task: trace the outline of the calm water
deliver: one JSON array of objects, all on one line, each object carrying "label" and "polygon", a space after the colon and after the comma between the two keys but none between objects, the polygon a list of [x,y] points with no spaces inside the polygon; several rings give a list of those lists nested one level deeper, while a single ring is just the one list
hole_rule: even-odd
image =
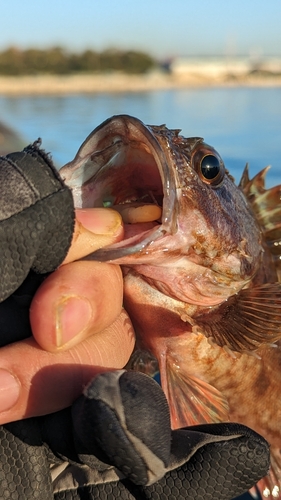
[{"label": "calm water", "polygon": [[228,89],[214,88],[211,89],[195,89],[171,91],[158,91],[146,93],[61,96],[49,97],[22,97],[10,98],[0,97],[0,119],[10,125],[20,133],[27,142],[35,140],[38,136],[42,137],[44,148],[52,153],[56,165],[60,166],[72,159],[81,143],[92,130],[104,120],[114,114],[126,113],[137,117],[149,124],[159,124],[166,123],[169,128],[181,128],[185,136],[200,136],[217,149],[223,158],[228,168],[238,181],[246,162],[250,162],[250,173],[254,174],[268,164],[272,165],[268,178],[268,185],[281,183],[281,88],[232,88]]}]

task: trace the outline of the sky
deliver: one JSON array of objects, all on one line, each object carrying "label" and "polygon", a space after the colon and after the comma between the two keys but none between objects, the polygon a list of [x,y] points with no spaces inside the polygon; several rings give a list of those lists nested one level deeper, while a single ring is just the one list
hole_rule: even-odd
[{"label": "sky", "polygon": [[145,51],[157,58],[162,59],[178,56],[209,55],[248,55],[260,57],[268,55],[281,56],[281,0],[128,0],[10,0],[5,2],[1,0],[2,6],[1,13],[0,52],[11,45],[19,48],[61,46],[69,50],[79,52],[88,48],[99,51],[109,48],[131,49]]}]

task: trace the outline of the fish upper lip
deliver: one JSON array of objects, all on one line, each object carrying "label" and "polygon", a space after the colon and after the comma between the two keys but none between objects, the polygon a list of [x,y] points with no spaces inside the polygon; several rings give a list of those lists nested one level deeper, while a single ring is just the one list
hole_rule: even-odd
[{"label": "fish upper lip", "polygon": [[177,211],[176,180],[173,166],[169,165],[167,158],[152,129],[136,118],[126,115],[116,115],[99,125],[86,139],[78,151],[73,161],[65,165],[60,171],[61,176],[73,192],[75,205],[77,207],[103,206],[101,198],[98,202],[96,197],[105,195],[97,191],[91,202],[89,194],[81,194],[81,200],[79,198],[82,186],[88,185],[88,192],[95,189],[89,187],[99,183],[105,187],[111,176],[115,176],[115,181],[119,182],[123,171],[123,180],[125,173],[130,178],[129,162],[131,157],[136,157],[136,161],[140,159],[145,164],[152,160],[154,165],[147,167],[151,174],[156,166],[161,179],[163,194],[162,217],[161,224],[137,237],[122,241],[114,245],[98,250],[91,257],[96,260],[114,260],[138,252],[166,233],[172,234],[177,231]]}]

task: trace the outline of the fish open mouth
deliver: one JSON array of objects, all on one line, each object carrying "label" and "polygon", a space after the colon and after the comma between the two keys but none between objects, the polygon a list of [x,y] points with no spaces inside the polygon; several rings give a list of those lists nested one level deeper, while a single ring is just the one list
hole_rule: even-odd
[{"label": "fish open mouth", "polygon": [[137,119],[126,115],[120,115],[111,118],[103,123],[93,131],[83,143],[73,161],[64,166],[60,172],[67,185],[72,189],[75,207],[109,207],[120,212],[125,225],[125,235],[122,241],[111,246],[95,252],[94,258],[98,260],[115,260],[141,251],[157,239],[167,233],[172,234],[177,230],[176,215],[176,195],[175,180],[172,169],[168,165],[166,157],[152,130]]}]

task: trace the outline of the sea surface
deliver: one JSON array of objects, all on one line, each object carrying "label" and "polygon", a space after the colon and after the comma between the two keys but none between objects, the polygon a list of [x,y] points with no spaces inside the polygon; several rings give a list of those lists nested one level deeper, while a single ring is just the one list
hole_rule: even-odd
[{"label": "sea surface", "polygon": [[[84,95],[9,97],[0,96],[0,121],[9,125],[21,135],[26,145],[40,137],[46,151],[51,152],[55,164],[59,168],[74,157],[79,147],[90,132],[104,120],[115,114],[129,114],[141,119],[144,123],[156,125],[165,124],[170,128],[182,129],[182,134],[188,137],[195,136],[202,137],[220,153],[227,167],[238,182],[246,163],[249,163],[251,177],[267,165],[272,165],[267,177],[267,187],[281,183],[281,88],[251,88],[235,87],[233,88],[207,88],[180,90],[157,91],[140,93],[127,93]],[[238,498],[245,500],[251,497],[246,495]]]},{"label": "sea surface", "polygon": [[203,88],[197,89],[154,91],[150,92],[82,95],[48,96],[0,97],[0,120],[9,125],[21,135],[26,143],[42,138],[44,148],[52,154],[55,164],[59,167],[72,159],[80,145],[91,131],[104,120],[115,114],[130,114],[140,119],[147,124],[159,125],[164,123],[170,128],[182,129],[183,135],[204,137],[205,141],[217,149],[234,178],[239,181],[246,162],[250,165],[251,177],[267,165],[272,166],[267,176],[268,187],[281,182],[281,87],[259,88],[235,87],[233,88]]}]

